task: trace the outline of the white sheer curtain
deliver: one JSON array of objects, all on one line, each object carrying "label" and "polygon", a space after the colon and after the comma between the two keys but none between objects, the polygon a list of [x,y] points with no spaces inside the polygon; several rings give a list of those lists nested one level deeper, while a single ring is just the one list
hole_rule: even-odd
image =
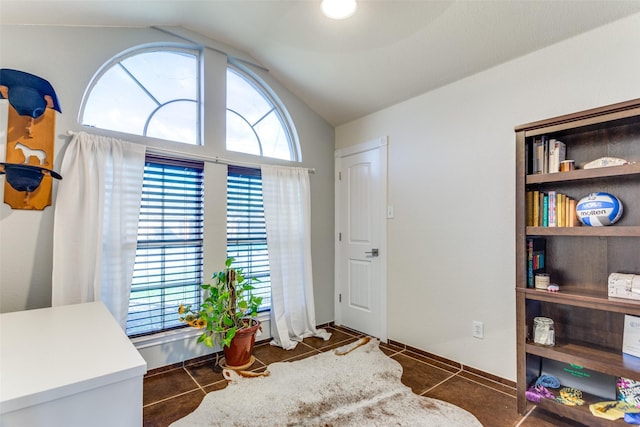
[{"label": "white sheer curtain", "polygon": [[61,168],[62,179],[59,185],[56,202],[54,222],[52,288],[52,302],[53,306],[96,301],[102,301],[125,330],[137,240],[137,228],[140,206],[146,147],[117,139],[80,132],[75,134],[65,152]]},{"label": "white sheer curtain", "polygon": [[271,331],[273,339],[272,344],[287,349],[293,349],[304,337],[315,336],[328,340],[332,335],[323,329],[316,329],[313,289],[310,235],[310,190],[308,170],[301,168],[293,168],[263,165],[261,169],[267,240],[270,264],[272,301],[271,314]]}]

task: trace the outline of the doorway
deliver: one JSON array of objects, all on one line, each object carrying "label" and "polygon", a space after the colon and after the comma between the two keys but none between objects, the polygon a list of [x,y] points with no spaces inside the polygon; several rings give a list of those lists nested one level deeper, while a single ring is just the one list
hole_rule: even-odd
[{"label": "doorway", "polygon": [[335,283],[336,295],[335,316],[337,324],[351,328],[378,338],[385,343],[387,339],[387,208],[387,140],[385,136],[368,142],[336,151],[336,172],[335,195],[336,212]]}]

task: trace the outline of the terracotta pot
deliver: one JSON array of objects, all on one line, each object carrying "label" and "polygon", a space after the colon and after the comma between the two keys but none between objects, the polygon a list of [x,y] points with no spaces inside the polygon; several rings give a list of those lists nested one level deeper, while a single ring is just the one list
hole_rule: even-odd
[{"label": "terracotta pot", "polygon": [[255,336],[256,332],[260,326],[260,322],[254,319],[252,320],[253,326],[238,330],[231,342],[230,347],[225,346],[223,350],[227,367],[243,366],[250,362],[255,341]]}]

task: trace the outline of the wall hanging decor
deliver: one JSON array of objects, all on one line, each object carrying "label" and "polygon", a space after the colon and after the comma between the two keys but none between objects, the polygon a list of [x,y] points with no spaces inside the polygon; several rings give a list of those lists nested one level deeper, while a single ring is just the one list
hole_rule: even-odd
[{"label": "wall hanging decor", "polygon": [[52,178],[62,179],[61,175],[53,170],[54,148],[55,111],[61,112],[57,97],[51,84],[40,77],[21,71],[9,69],[0,69],[0,97],[9,101],[7,128],[6,161],[0,164],[0,174],[6,174],[4,189],[4,201],[14,209],[42,210],[51,203]]}]

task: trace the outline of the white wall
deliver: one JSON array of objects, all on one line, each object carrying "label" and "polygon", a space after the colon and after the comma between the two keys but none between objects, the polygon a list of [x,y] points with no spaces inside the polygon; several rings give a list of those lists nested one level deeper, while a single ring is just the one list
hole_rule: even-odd
[{"label": "white wall", "polygon": [[[77,118],[84,91],[97,70],[113,56],[127,49],[144,43],[168,41],[186,43],[182,39],[153,29],[143,28],[99,28],[20,26],[0,26],[0,67],[17,69],[37,75],[49,81],[57,92],[63,114],[57,114],[55,146],[55,166],[59,171],[64,149],[69,140],[66,130],[81,130]],[[333,208],[333,171],[334,129],[262,69],[255,70],[270,86],[288,110],[295,124],[300,140],[303,159],[302,166],[315,168],[317,173],[310,175],[312,198],[312,255],[314,262],[314,285],[316,322],[320,324],[333,321]],[[0,313],[51,306],[52,240],[55,199],[58,183],[54,182],[53,205],[42,211],[13,210],[0,201]],[[189,150],[224,158],[259,163],[259,158],[228,152],[224,149],[225,130],[224,126],[226,94],[222,78],[226,70],[226,57],[210,49],[204,49],[205,112],[204,147],[193,147]],[[225,168],[220,165],[208,165],[205,174],[207,198],[205,209],[205,278],[219,268],[224,259],[226,232],[225,205],[209,202],[226,191]],[[202,351],[194,346],[192,340],[173,342],[162,348],[144,348],[143,353],[150,368],[182,360]],[[242,55],[231,48],[196,35],[199,40],[224,51]],[[154,141],[156,145],[182,150],[185,145]],[[120,134],[123,139],[141,143],[141,138]],[[0,154],[6,151],[6,142],[0,134]],[[4,178],[0,178],[0,199],[3,199]]]},{"label": "white wall", "polygon": [[[515,294],[514,290],[515,190],[515,125],[640,97],[640,15],[635,15],[425,94],[336,128],[336,148],[343,148],[386,134],[389,138],[388,201],[395,209],[395,217],[388,222],[388,269],[390,276],[388,287],[389,338],[506,378],[515,379]],[[471,338],[472,320],[485,322],[485,339]]]}]

